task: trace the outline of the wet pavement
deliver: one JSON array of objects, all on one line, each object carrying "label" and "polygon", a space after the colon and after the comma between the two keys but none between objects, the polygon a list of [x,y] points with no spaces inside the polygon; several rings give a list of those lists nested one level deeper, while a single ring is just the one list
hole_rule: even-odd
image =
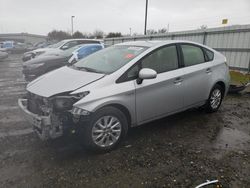
[{"label": "wet pavement", "polygon": [[20,55],[12,55],[0,64],[0,187],[192,187],[208,180],[219,179],[225,187],[250,187],[250,94],[244,94],[227,96],[218,112],[210,114],[194,109],[131,129],[126,140],[114,151],[104,154],[96,154],[88,152],[71,136],[48,142],[41,142],[33,132],[30,126],[22,116],[17,106],[17,99],[25,94],[25,82],[22,77],[21,68],[22,64]]}]

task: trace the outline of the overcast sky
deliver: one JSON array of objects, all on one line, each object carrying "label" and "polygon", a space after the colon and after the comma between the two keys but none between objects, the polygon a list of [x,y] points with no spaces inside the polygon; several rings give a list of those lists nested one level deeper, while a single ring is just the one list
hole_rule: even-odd
[{"label": "overcast sky", "polygon": [[[82,32],[92,32],[98,28],[106,33],[111,32],[121,32],[128,35],[130,27],[133,33],[143,33],[144,28],[145,0],[0,0],[0,33],[5,33],[26,32],[36,34],[42,34],[47,35],[47,33],[54,29],[67,31],[71,32],[71,16],[75,15],[74,24],[74,30],[78,30]],[[221,20],[227,17],[229,21],[228,25],[243,24],[250,24],[250,0],[149,0],[148,17],[148,29],[152,29],[167,28],[169,23],[170,31],[195,29],[202,25],[206,25],[209,27],[221,26]]]}]

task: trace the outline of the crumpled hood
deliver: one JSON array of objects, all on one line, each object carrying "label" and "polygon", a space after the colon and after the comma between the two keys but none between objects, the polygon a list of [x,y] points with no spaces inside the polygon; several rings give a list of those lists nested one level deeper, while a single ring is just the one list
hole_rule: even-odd
[{"label": "crumpled hood", "polygon": [[97,80],[103,77],[105,75],[103,74],[75,70],[66,66],[64,67],[63,67],[48,73],[36,79],[29,84],[28,83],[27,90],[30,92],[40,96],[46,97],[50,97],[52,96],[60,93],[73,91],[88,84]]}]

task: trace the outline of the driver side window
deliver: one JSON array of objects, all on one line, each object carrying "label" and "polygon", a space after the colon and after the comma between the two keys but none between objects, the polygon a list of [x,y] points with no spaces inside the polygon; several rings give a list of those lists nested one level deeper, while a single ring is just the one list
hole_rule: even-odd
[{"label": "driver side window", "polygon": [[155,70],[158,74],[161,73],[173,70],[178,69],[179,65],[178,64],[178,60],[177,49],[175,45],[170,45],[172,46],[168,46],[158,49],[149,55],[145,57],[140,61],[138,62],[132,67],[121,77],[118,79],[117,83],[137,79],[140,69],[145,68],[149,68]]}]

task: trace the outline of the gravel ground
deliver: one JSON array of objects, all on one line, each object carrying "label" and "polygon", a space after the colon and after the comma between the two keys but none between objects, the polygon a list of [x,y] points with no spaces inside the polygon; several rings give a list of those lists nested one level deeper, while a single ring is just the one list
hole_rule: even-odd
[{"label": "gravel ground", "polygon": [[226,97],[218,113],[210,114],[194,109],[135,128],[131,129],[126,140],[114,151],[104,154],[94,154],[88,152],[78,144],[73,135],[50,142],[41,142],[33,132],[30,126],[22,116],[17,106],[17,99],[25,93],[25,83],[22,77],[21,70],[21,55],[11,55],[8,59],[0,63],[0,187],[127,187],[193,187],[207,180],[219,179],[225,187],[250,187],[250,94],[230,95]]}]

